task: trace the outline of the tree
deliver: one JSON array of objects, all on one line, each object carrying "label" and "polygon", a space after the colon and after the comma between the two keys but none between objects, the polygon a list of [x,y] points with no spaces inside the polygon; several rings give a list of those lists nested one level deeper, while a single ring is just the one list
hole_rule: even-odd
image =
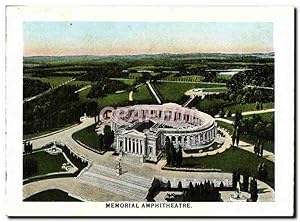
[{"label": "tree", "polygon": [[249,182],[249,175],[248,174],[244,174],[243,177],[243,191],[248,192]]},{"label": "tree", "polygon": [[111,131],[111,127],[107,125],[104,127],[103,144],[104,150],[108,150],[113,142],[114,137],[114,133],[115,132]]},{"label": "tree", "polygon": [[256,101],[256,106],[255,104],[256,110],[258,110],[260,109],[260,105],[258,101]]},{"label": "tree", "polygon": [[182,184],[180,180],[178,183],[178,190],[182,190]]},{"label": "tree", "polygon": [[236,132],[236,144],[238,148],[240,136],[240,126],[238,126]]},{"label": "tree", "polygon": [[99,150],[103,150],[104,146],[104,141],[103,143],[104,136],[105,135],[101,134],[99,136]]},{"label": "tree", "polygon": [[171,187],[171,184],[169,180],[168,179],[167,186],[168,191]]},{"label": "tree", "polygon": [[250,188],[251,200],[254,202],[256,202],[258,198],[258,194],[257,181],[255,178],[253,178],[250,183]]},{"label": "tree", "polygon": [[232,114],[231,110],[228,110],[226,115],[227,117],[231,117],[232,115]]},{"label": "tree", "polygon": [[220,190],[223,190],[224,189],[224,185],[222,181],[221,180],[220,186]]},{"label": "tree", "polygon": [[233,129],[232,138],[232,145],[234,146],[236,138],[236,128]]},{"label": "tree", "polygon": [[171,151],[170,153],[171,146],[169,138],[167,137],[165,145],[165,152],[166,156],[167,164],[171,165],[171,160],[172,162],[171,155]]},{"label": "tree", "polygon": [[238,180],[237,179],[237,174],[235,170],[232,175],[232,188],[235,189],[236,189]]},{"label": "tree", "polygon": [[171,152],[170,150],[171,154],[171,157],[172,161],[171,159],[172,165],[173,166],[177,165],[176,164],[176,160],[177,156],[176,149],[174,147],[173,142],[171,142]]},{"label": "tree", "polygon": [[266,180],[268,176],[268,172],[266,167],[264,163],[259,163],[258,167],[257,168],[257,175],[258,179],[265,180]]},{"label": "tree", "polygon": [[179,149],[177,153],[176,163],[177,167],[180,167],[182,163],[182,148],[179,144]]}]

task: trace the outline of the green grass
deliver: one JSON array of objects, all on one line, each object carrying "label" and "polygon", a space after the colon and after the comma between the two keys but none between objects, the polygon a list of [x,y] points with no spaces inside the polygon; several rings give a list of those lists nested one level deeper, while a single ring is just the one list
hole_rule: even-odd
[{"label": "green grass", "polygon": [[133,79],[130,79],[126,80],[118,80],[121,82],[127,85],[131,86],[135,84],[135,80]]},{"label": "green grass", "polygon": [[143,85],[138,88],[137,88],[136,92],[133,92],[133,99],[136,100],[142,101],[145,100],[154,100],[147,86],[145,85]]},{"label": "green grass", "polygon": [[180,99],[184,94],[187,91],[194,88],[205,88],[205,90],[210,90],[206,88],[216,88],[221,86],[219,85],[214,84],[196,83],[184,83],[166,82],[163,82],[159,83],[155,83],[155,86],[158,90],[160,94],[163,98],[165,102],[176,102],[180,100]]},{"label": "green grass", "polygon": [[[229,110],[233,113],[235,113],[237,111],[241,112],[252,111],[256,111],[256,103],[246,103],[248,104],[243,104],[231,105],[224,108],[225,113],[228,109]],[[274,107],[273,104],[269,103],[263,103],[263,109],[270,109]]]},{"label": "green grass", "polygon": [[52,190],[48,190],[40,192],[29,197],[23,200],[26,201],[50,201],[63,201],[74,202],[74,201],[78,202],[81,201],[68,195],[69,194],[61,190],[55,189],[50,189]]},{"label": "green grass", "polygon": [[[110,94],[102,98],[96,98],[97,104],[98,102],[99,107],[103,107],[112,106],[112,107],[121,106],[125,104],[128,104],[129,98],[129,92],[125,91],[126,92]],[[153,99],[146,85],[142,85],[134,92],[133,93],[133,98],[134,100],[143,101],[148,101],[153,100]],[[79,92],[79,96],[82,101],[89,99],[86,97],[91,89],[90,88]]]},{"label": "green grass", "polygon": [[[244,118],[249,118],[255,115],[256,116],[260,116],[264,122],[269,123],[272,121],[272,117],[274,114],[274,112],[267,112],[269,113],[264,113],[249,115],[244,116]],[[226,119],[233,120],[234,122],[235,117],[229,117],[227,118],[226,116]]]},{"label": "green grass", "polygon": [[91,148],[98,150],[99,150],[100,145],[99,142],[99,138],[96,132],[95,131],[95,125],[91,125],[93,126],[90,126],[74,133],[72,136],[75,139],[86,145]]},{"label": "green grass", "polygon": [[224,93],[228,91],[229,90],[225,87],[218,87],[216,88],[205,88],[204,87],[203,92],[215,92]]},{"label": "green grass", "polygon": [[42,136],[42,135],[50,133],[56,131],[60,130],[64,128],[70,127],[71,126],[75,124],[66,124],[60,127],[55,127],[50,129],[46,129],[42,131],[35,133],[23,135],[23,140],[27,140],[35,137]]},{"label": "green grass", "polygon": [[82,88],[83,87],[92,84],[90,83],[92,82],[88,81],[74,80],[76,81],[72,81],[67,84],[70,85],[77,85],[77,86]]},{"label": "green grass", "polygon": [[34,79],[39,80],[43,82],[50,83],[51,87],[55,87],[60,85],[65,82],[72,79],[72,77],[65,76],[57,77],[59,76],[55,76],[51,77],[29,77],[29,79]]},{"label": "green grass", "polygon": [[24,155],[23,158],[23,164],[25,164],[26,160],[32,159],[33,160],[37,162],[37,172],[31,176],[45,175],[46,174],[55,172],[59,172],[63,171],[61,169],[62,164],[68,162],[62,154],[55,155],[51,155],[46,152],[42,151],[39,152],[33,153],[28,155]]},{"label": "green grass", "polygon": [[[242,134],[240,137],[240,140],[244,142],[246,142],[253,145],[257,142],[257,138],[255,138],[249,135]],[[262,141],[264,144],[264,149],[270,152],[274,153],[274,141],[262,140]],[[219,121],[217,121],[218,126],[222,128],[224,128],[228,130],[230,134],[232,134],[234,127],[233,125],[229,124]]]},{"label": "green grass", "polygon": [[203,76],[199,75],[188,75],[175,77],[175,74],[171,74],[166,77],[164,78],[167,80],[182,81],[191,81],[200,82],[204,80],[205,78]]},{"label": "green grass", "polygon": [[195,168],[208,169],[215,168],[220,169],[224,172],[231,172],[239,170],[242,174],[248,171],[250,176],[257,176],[257,167],[259,163],[264,163],[268,170],[268,179],[264,181],[270,185],[270,186],[274,187],[274,163],[261,157],[259,157],[247,151],[241,149],[235,148],[230,148],[230,149],[222,153],[211,156],[197,158],[193,157],[183,159],[182,167],[190,167]]}]

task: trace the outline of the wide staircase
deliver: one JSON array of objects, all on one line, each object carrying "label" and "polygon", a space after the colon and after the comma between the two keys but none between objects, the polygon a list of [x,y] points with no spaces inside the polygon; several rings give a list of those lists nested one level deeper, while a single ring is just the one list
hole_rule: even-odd
[{"label": "wide staircase", "polygon": [[133,165],[137,167],[142,166],[143,163],[141,159],[143,158],[142,155],[135,154],[131,153],[124,153],[122,156],[121,160],[126,163],[129,164]]},{"label": "wide staircase", "polygon": [[78,180],[83,183],[89,184],[100,188],[129,198],[138,201],[144,201],[148,190],[150,188],[152,180],[148,178],[140,177],[126,172],[117,177],[116,170],[106,167],[98,165],[91,165],[88,170],[79,175]]}]

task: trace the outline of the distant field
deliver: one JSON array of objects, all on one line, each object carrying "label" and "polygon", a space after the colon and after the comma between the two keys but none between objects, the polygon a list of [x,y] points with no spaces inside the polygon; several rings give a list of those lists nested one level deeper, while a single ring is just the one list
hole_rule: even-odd
[{"label": "distant field", "polygon": [[216,92],[223,93],[228,91],[229,90],[225,87],[219,87],[217,88],[205,88],[204,87],[203,92]]},{"label": "distant field", "polygon": [[63,76],[61,77],[54,76],[56,77],[42,77],[44,78],[36,77],[28,77],[28,79],[32,79],[41,80],[39,81],[50,83],[51,87],[55,87],[60,85],[67,81],[72,79],[72,77]]},{"label": "distant field", "polygon": [[[121,93],[115,94],[117,93],[111,94],[110,94],[102,98],[97,98],[96,100],[99,106],[100,107],[113,106],[120,106],[126,104],[128,104],[129,98],[129,93],[130,92],[126,91]],[[146,85],[144,85],[140,87],[133,93],[133,97],[134,101],[138,100],[139,101],[146,101],[153,100],[153,99]],[[82,101],[87,99],[87,95],[91,89],[90,88],[80,92],[79,95]]]},{"label": "distant field", "polygon": [[[263,121],[268,122],[268,123],[271,122],[272,118],[272,117],[274,114],[274,112],[267,112],[269,113],[264,113],[249,115],[245,116],[245,118],[250,118],[252,116],[257,115],[255,116],[259,116],[261,117]],[[236,118],[234,117],[230,117],[228,118],[225,119],[233,120]]]},{"label": "distant field", "polygon": [[183,76],[175,77],[175,74],[170,74],[172,75],[168,75],[168,76],[164,78],[167,80],[185,81],[191,81],[200,82],[204,80],[205,78],[203,76],[199,75],[187,75]]},{"label": "distant field", "polygon": [[[227,112],[225,111],[229,110],[233,113],[235,113],[237,111],[241,112],[252,111],[256,111],[256,103],[248,103],[246,104],[231,105],[224,108],[224,112]],[[274,105],[270,103],[263,103],[263,109],[269,109],[274,108]]]},{"label": "distant field", "polygon": [[[204,90],[208,92],[209,90],[208,88],[213,88],[220,87],[220,86],[215,84],[195,83],[186,83],[166,82],[159,82],[161,83],[156,83],[154,84],[163,98],[165,102],[177,102],[184,94],[187,91],[194,88],[205,88]],[[223,87],[222,87],[221,91],[223,91],[227,89]],[[214,90],[214,89],[210,90],[216,92]]]},{"label": "distant field", "polygon": [[146,85],[143,85],[137,89],[136,92],[133,93],[133,99],[136,100],[140,100],[138,101],[145,100],[154,100],[148,89]]}]

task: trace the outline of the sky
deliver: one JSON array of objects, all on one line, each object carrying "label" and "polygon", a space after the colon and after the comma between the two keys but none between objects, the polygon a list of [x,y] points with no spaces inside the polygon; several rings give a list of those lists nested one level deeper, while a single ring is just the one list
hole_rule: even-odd
[{"label": "sky", "polygon": [[185,53],[241,53],[264,52],[273,52],[273,23],[213,23],[179,22],[24,22],[23,26],[24,42],[24,56],[53,56],[76,55],[122,55],[143,54],[174,53],[178,54]]}]

